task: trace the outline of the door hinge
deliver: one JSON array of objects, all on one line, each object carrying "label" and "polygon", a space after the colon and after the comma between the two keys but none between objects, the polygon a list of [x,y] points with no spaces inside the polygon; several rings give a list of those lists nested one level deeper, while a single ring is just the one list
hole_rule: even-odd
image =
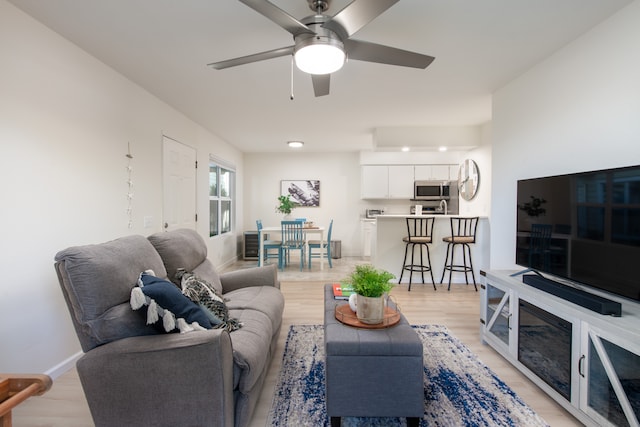
[{"label": "door hinge", "polygon": [[195,217],[195,222],[199,221],[198,220],[198,215],[196,212]]},{"label": "door hinge", "polygon": [[195,169],[199,168],[198,167],[198,162],[196,159],[195,164]]},{"label": "door hinge", "polygon": [[485,324],[485,320],[484,319],[480,319],[480,323],[484,325]]}]

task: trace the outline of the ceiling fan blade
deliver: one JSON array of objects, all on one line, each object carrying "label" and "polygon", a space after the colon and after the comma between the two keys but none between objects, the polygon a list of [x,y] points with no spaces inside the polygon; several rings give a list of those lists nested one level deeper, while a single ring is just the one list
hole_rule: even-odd
[{"label": "ceiling fan blade", "polygon": [[266,0],[239,0],[241,2],[267,18],[275,23],[290,33],[294,36],[304,33],[315,34],[311,29],[272,3]]},{"label": "ceiling fan blade", "polygon": [[316,97],[328,95],[330,88],[330,74],[325,74],[323,75],[311,75],[314,91]]},{"label": "ceiling fan blade", "polygon": [[354,0],[323,25],[323,27],[335,32],[345,38],[352,36],[355,33],[400,0]]},{"label": "ceiling fan blade", "polygon": [[293,54],[294,46],[289,46],[259,53],[222,61],[207,64],[207,65],[219,70],[227,68],[246,64],[260,61]]},{"label": "ceiling fan blade", "polygon": [[425,68],[431,64],[435,58],[430,56],[364,41],[349,39],[344,41],[348,59],[351,59],[393,65],[417,68]]}]

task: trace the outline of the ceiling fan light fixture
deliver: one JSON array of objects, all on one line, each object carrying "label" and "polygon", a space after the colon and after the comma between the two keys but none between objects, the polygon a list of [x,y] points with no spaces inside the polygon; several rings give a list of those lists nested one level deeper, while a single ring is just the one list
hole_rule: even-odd
[{"label": "ceiling fan light fixture", "polygon": [[343,45],[339,40],[325,37],[312,37],[297,45],[294,55],[296,66],[302,71],[306,73],[319,75],[330,74],[340,69],[344,64],[346,57]]}]

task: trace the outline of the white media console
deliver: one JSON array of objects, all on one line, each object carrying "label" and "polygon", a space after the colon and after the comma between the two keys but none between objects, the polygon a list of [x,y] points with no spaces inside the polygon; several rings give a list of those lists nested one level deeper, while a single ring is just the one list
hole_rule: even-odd
[{"label": "white media console", "polygon": [[640,304],[563,281],[569,289],[576,288],[621,304],[621,317],[602,314],[536,288],[523,282],[523,276],[514,271],[481,271],[481,336],[483,341],[492,347],[585,425],[592,426],[625,426],[640,427]]}]

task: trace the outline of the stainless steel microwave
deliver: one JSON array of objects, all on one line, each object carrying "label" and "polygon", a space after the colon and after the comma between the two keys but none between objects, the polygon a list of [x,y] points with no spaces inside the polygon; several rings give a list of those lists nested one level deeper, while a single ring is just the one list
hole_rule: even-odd
[{"label": "stainless steel microwave", "polygon": [[451,191],[451,181],[414,181],[414,200],[446,200],[450,199]]}]

